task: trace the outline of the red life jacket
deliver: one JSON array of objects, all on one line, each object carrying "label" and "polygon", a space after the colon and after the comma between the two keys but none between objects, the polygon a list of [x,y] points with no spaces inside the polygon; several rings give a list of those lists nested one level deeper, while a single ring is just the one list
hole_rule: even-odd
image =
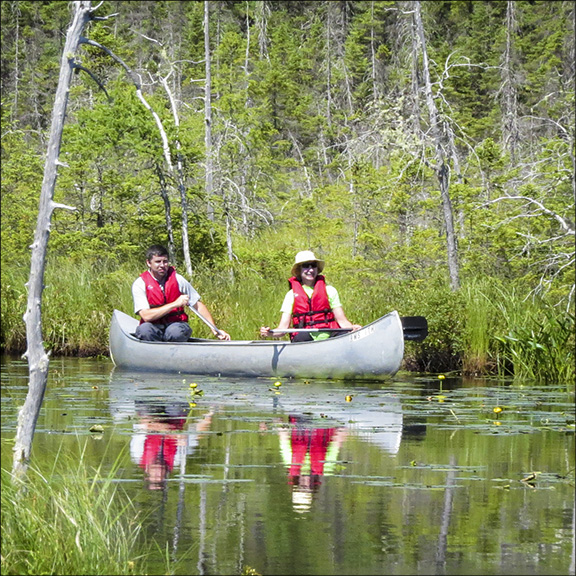
[{"label": "red life jacket", "polygon": [[[294,304],[292,314],[292,323],[294,328],[338,328],[339,324],[335,320],[329,301],[326,289],[325,277],[322,275],[318,275],[316,281],[311,299],[308,297],[300,281],[295,277],[289,278],[289,284],[294,293]],[[295,334],[291,334],[292,339]]]},{"label": "red life jacket", "polygon": [[[161,288],[159,283],[152,275],[149,271],[142,272],[141,276],[145,284],[147,300],[151,308],[158,307],[174,301],[181,295],[181,293],[176,276],[176,270],[171,266],[168,270],[166,279],[164,285],[164,292]],[[176,322],[187,322],[188,318],[182,306],[174,309],[160,319],[152,321],[152,323],[159,324],[168,324]],[[141,319],[140,324],[145,321]]]}]

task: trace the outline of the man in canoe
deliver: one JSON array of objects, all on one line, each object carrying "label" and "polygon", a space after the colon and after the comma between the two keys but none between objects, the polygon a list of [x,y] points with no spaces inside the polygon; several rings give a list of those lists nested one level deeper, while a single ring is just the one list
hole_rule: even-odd
[{"label": "man in canoe", "polygon": [[333,286],[326,284],[325,277],[320,274],[324,268],[324,261],[317,259],[312,251],[307,250],[300,252],[296,255],[289,284],[290,288],[284,299],[281,309],[281,317],[278,327],[272,330],[267,326],[260,327],[260,336],[265,337],[279,337],[283,334],[274,333],[279,330],[285,332],[291,327],[297,329],[319,329],[326,328],[328,331],[300,332],[290,333],[291,340],[295,342],[319,340],[338,335],[337,331],[330,331],[331,329],[344,328],[354,331],[361,328],[359,324],[354,324],[348,320],[345,314],[337,291]]},{"label": "man in canoe", "polygon": [[[134,282],[132,286],[132,292],[135,314],[140,316],[141,320],[136,330],[136,335],[139,339],[149,341],[165,341],[176,342],[187,341],[192,333],[184,307],[189,306],[195,309],[213,325],[213,320],[211,314],[192,285],[170,265],[166,248],[160,245],[153,245],[147,250],[146,259],[148,270],[142,273]],[[212,329],[213,334],[218,336],[219,340],[230,340],[230,335],[225,331]]]}]

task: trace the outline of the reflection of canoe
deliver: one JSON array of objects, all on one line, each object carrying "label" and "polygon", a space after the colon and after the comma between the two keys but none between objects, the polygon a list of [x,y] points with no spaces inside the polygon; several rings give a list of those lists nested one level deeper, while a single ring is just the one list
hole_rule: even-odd
[{"label": "reflection of canoe", "polygon": [[[392,456],[399,451],[403,430],[403,414],[400,396],[391,390],[384,390],[380,383],[376,389],[361,386],[353,388],[353,401],[349,402],[345,399],[351,388],[317,380],[311,383],[295,382],[281,386],[280,391],[264,388],[260,379],[229,380],[224,378],[203,378],[198,380],[198,385],[204,392],[196,411],[233,412],[238,418],[244,412],[251,420],[257,412],[262,420],[291,415],[305,415],[316,428],[344,426],[356,437],[367,443],[375,445]],[[110,410],[115,422],[137,419],[138,406],[162,407],[168,412],[182,405],[188,406],[190,398],[190,389],[182,378],[176,375],[163,375],[159,373],[140,373],[137,377],[133,374],[114,370],[109,383],[109,394]]]},{"label": "reflection of canoe", "polygon": [[140,341],[132,335],[138,324],[137,320],[115,309],[111,322],[109,343],[112,360],[118,368],[130,370],[241,377],[290,377],[359,380],[378,380],[394,375],[400,368],[404,352],[404,337],[402,323],[396,310],[354,332],[317,342],[291,343],[287,341],[224,341],[205,339],[194,339],[188,342],[178,343]]}]

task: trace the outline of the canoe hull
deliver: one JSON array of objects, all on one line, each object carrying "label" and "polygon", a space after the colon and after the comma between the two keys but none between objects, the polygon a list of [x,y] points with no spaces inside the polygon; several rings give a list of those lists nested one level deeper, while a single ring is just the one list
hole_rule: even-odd
[{"label": "canoe hull", "polygon": [[394,311],[357,331],[322,341],[296,343],[275,340],[241,341],[225,341],[202,339],[181,343],[155,342],[144,342],[134,337],[133,333],[138,324],[137,320],[115,309],[111,322],[109,342],[111,357],[117,368],[129,370],[238,377],[252,377],[315,378],[345,380],[378,380],[393,376],[399,369],[404,355],[404,341],[402,324],[398,313]]}]

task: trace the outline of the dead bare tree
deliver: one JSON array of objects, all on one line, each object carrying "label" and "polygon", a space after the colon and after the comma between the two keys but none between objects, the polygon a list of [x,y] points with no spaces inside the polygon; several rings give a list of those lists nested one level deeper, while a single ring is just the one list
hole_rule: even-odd
[{"label": "dead bare tree", "polygon": [[[184,181],[184,174],[180,140],[178,135],[175,141],[177,157],[176,173],[181,204],[182,212],[182,240],[185,266],[188,277],[192,277],[192,267],[190,253],[190,248],[188,232],[188,203],[186,193],[186,187]],[[168,85],[168,78],[172,72],[167,77],[161,79],[161,83],[167,93],[171,106],[174,121],[177,132],[179,131],[180,123],[177,105],[174,97]]]},{"label": "dead bare tree", "polygon": [[59,159],[62,137],[72,75],[79,66],[76,60],[76,54],[81,41],[83,29],[90,20],[94,18],[93,13],[101,4],[92,9],[90,1],[74,1],[75,13],[67,34],[61,62],[59,79],[53,107],[50,134],[47,150],[36,229],[32,246],[30,276],[27,284],[28,292],[27,308],[24,317],[27,339],[27,349],[24,355],[27,359],[29,367],[29,388],[24,404],[19,412],[13,457],[13,474],[23,475],[27,470],[36,425],[46,389],[49,365],[49,353],[44,349],[42,331],[42,300],[47,251],[51,225],[52,214],[56,208],[72,208],[53,202],[58,166],[65,166]]},{"label": "dead bare tree", "polygon": [[502,105],[502,116],[504,148],[509,152],[512,164],[516,162],[517,150],[520,139],[518,120],[518,92],[513,72],[514,66],[514,46],[513,37],[517,30],[516,11],[516,3],[512,0],[508,0],[507,5],[506,30],[506,47],[503,56],[503,60],[501,69],[502,83],[500,94]]},{"label": "dead bare tree", "polygon": [[453,219],[453,210],[449,191],[450,177],[450,171],[444,146],[444,141],[440,119],[433,93],[424,28],[421,15],[421,2],[416,0],[413,4],[413,16],[416,36],[418,37],[422,55],[422,70],[424,81],[424,92],[429,115],[430,127],[435,149],[435,164],[434,168],[439,182],[443,208],[444,223],[446,231],[447,253],[448,266],[452,290],[457,290],[460,284],[459,277],[458,251]]},{"label": "dead bare tree", "polygon": [[[83,38],[81,42],[101,49],[122,66],[135,87],[137,97],[153,117],[161,137],[163,153],[169,176],[177,180],[180,193],[182,212],[182,240],[186,271],[187,275],[192,276],[192,269],[190,255],[188,231],[188,207],[184,182],[179,139],[176,140],[177,158],[177,170],[174,169],[168,136],[161,118],[148,102],[143,93],[141,80],[122,59],[109,49],[95,41]],[[165,78],[161,78],[160,82],[166,90],[170,102],[176,128],[179,129],[179,118],[175,101],[167,83],[169,75]],[[161,192],[166,208],[166,221],[169,237],[173,239],[173,232],[169,209],[168,197],[166,193],[165,180],[161,180]]]},{"label": "dead bare tree", "polygon": [[[559,247],[556,251],[549,249],[549,253],[538,262],[543,271],[538,286],[534,289],[533,293],[542,293],[549,289],[553,282],[567,270],[573,270],[576,259],[576,251],[574,241],[576,233],[574,224],[570,219],[547,207],[542,200],[524,195],[506,195],[494,199],[486,203],[485,205],[508,201],[521,206],[521,211],[507,218],[501,224],[509,223],[516,219],[546,218],[556,223],[559,231],[556,235],[543,238],[538,238],[533,235],[528,235],[516,232],[526,240],[524,250],[528,251],[531,246],[549,247],[555,244]],[[570,273],[571,283],[566,301],[566,311],[570,310],[576,289],[573,278],[573,274]]]},{"label": "dead bare tree", "polygon": [[205,81],[205,153],[206,157],[205,162],[205,181],[207,200],[207,216],[210,221],[214,221],[214,209],[212,204],[213,184],[213,165],[212,132],[211,85],[211,63],[209,22],[210,4],[209,0],[205,0],[204,5],[204,33],[205,55],[205,72],[206,76]]},{"label": "dead bare tree", "polygon": [[171,262],[175,262],[175,246],[171,213],[171,204],[168,192],[168,187],[166,181],[164,172],[158,162],[155,165],[155,171],[157,175],[160,187],[160,194],[162,198],[164,206],[165,218],[168,234],[168,253]]}]

